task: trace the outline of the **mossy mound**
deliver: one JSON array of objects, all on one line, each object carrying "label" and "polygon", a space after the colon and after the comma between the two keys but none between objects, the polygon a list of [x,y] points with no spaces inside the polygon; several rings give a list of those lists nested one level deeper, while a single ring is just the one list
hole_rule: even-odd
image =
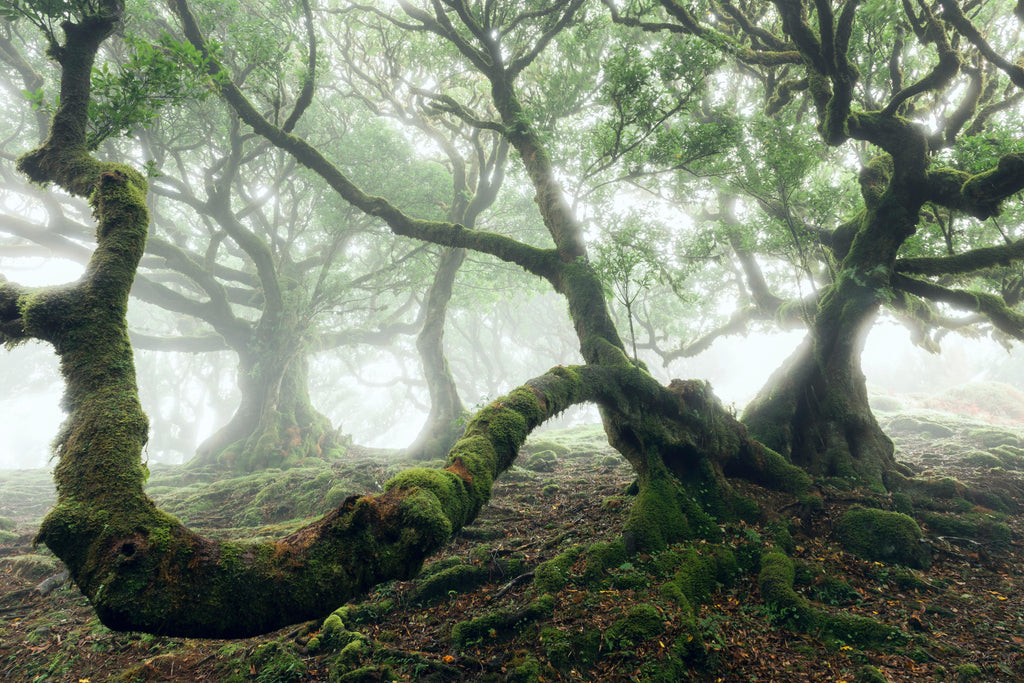
[{"label": "mossy mound", "polygon": [[659,635],[664,631],[664,618],[657,608],[649,604],[638,604],[630,608],[626,615],[615,621],[604,633],[604,639],[611,648],[630,648]]},{"label": "mossy mound", "polygon": [[961,456],[963,463],[972,467],[983,468],[990,468],[1001,467],[1005,464],[1002,459],[995,455],[984,451],[976,451],[969,451]]},{"label": "mossy mound", "polygon": [[419,582],[410,599],[425,605],[431,604],[447,597],[451,594],[460,592],[477,586],[487,581],[490,573],[482,567],[460,563],[432,574]]},{"label": "mossy mound", "polygon": [[560,443],[553,441],[540,439],[536,440],[528,439],[521,450],[521,454],[526,455],[531,455],[546,451],[550,451],[559,457],[567,455],[571,452],[570,448]]},{"label": "mossy mound", "polygon": [[538,565],[534,572],[534,586],[540,593],[554,593],[562,589],[568,583],[570,578],[569,569],[575,562],[583,550],[583,546],[575,546],[551,559]]},{"label": "mossy mound", "polygon": [[1013,533],[1009,526],[999,521],[996,516],[982,513],[974,513],[957,515],[922,511],[916,514],[918,520],[928,528],[930,534],[940,537],[954,537],[972,543],[978,543],[986,546],[991,550],[1001,552],[1008,549],[1013,537]]},{"label": "mossy mound", "polygon": [[865,559],[887,563],[904,565],[915,568],[927,568],[931,563],[931,555],[927,546],[921,542],[923,535],[920,528],[912,518],[901,513],[865,508],[854,508],[847,511],[836,524],[836,536],[842,546],[850,552]]},{"label": "mossy mound", "polygon": [[869,618],[840,614],[834,615],[814,606],[793,589],[796,573],[793,561],[782,553],[772,552],[763,556],[758,584],[770,616],[795,629],[818,634],[826,639],[873,649],[886,649],[905,644],[909,638],[902,631]]},{"label": "mossy mound", "polygon": [[543,450],[528,457],[523,465],[524,468],[535,472],[551,472],[555,470],[558,465],[558,457],[554,451],[550,450]]},{"label": "mossy mound", "polygon": [[0,558],[0,572],[10,573],[18,577],[35,581],[43,579],[61,571],[63,567],[62,563],[52,555],[29,554],[4,557]]},{"label": "mossy mound", "polygon": [[531,623],[551,615],[556,604],[553,595],[543,595],[521,609],[515,610],[497,610],[489,614],[473,619],[455,624],[452,629],[451,640],[456,647],[461,647],[472,641],[494,640],[517,632]]},{"label": "mossy mound", "polygon": [[552,450],[560,457],[570,457],[576,459],[587,459],[597,455],[605,455],[616,453],[608,444],[608,440],[602,425],[581,425],[568,428],[546,430],[526,442],[523,448],[523,453],[529,454],[536,453],[542,450]]},{"label": "mossy mound", "polygon": [[933,439],[953,436],[956,432],[954,428],[936,419],[921,416],[901,415],[888,420],[884,425],[887,433],[913,435]]},{"label": "mossy mound", "polygon": [[1008,445],[1002,445],[990,449],[989,452],[999,458],[1005,468],[1015,470],[1024,470],[1024,449],[1016,446]]},{"label": "mossy mound", "polygon": [[1021,447],[1020,439],[1017,434],[1004,430],[992,428],[975,428],[967,431],[966,436],[969,440],[986,449],[1002,446],[1008,446]]}]

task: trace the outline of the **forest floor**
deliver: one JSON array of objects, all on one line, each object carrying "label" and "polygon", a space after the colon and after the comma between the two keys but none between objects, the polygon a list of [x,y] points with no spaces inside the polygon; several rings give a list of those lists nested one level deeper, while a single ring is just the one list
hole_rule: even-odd
[{"label": "forest floor", "polygon": [[[34,529],[54,497],[47,471],[0,471],[0,570],[0,681],[66,682],[135,681],[612,681],[653,680],[740,681],[1020,681],[1024,673],[1024,512],[967,502],[955,484],[946,480],[953,497],[911,500],[851,490],[840,481],[819,482],[816,496],[799,500],[736,482],[736,487],[762,505],[759,518],[724,525],[719,542],[680,545],[652,555],[615,557],[614,548],[630,505],[631,469],[606,446],[599,427],[540,433],[525,448],[518,465],[495,485],[493,501],[412,581],[387,583],[325,621],[302,624],[257,638],[213,641],[112,632],[100,624],[77,587],[66,581],[44,595],[37,586],[62,569],[45,548],[31,546]],[[1024,506],[1024,395],[1000,384],[964,388],[939,397],[877,397],[880,420],[897,443],[897,457],[925,478],[951,478]],[[236,538],[279,536],[337,504],[351,493],[375,491],[401,467],[384,453],[355,448],[344,461],[226,480],[181,468],[153,467],[149,491],[161,506],[207,534]],[[785,550],[796,566],[795,591],[823,612],[868,617],[896,629],[894,642],[870,647],[810,628],[800,629],[760,596],[757,558],[775,548]],[[833,525],[851,506],[910,511],[924,530],[932,561],[928,569],[912,569],[859,558],[839,546]],[[735,573],[690,605],[672,596],[687,558],[721,552],[724,546],[737,558]]]}]

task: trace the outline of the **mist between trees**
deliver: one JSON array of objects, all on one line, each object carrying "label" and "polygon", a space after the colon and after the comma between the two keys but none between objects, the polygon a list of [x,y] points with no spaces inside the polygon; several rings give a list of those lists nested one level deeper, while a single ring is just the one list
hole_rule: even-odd
[{"label": "mist between trees", "polygon": [[[422,561],[476,516],[530,431],[577,405],[597,406],[608,438],[636,472],[636,497],[622,534],[631,553],[706,535],[747,508],[730,477],[800,496],[816,482],[838,477],[879,493],[920,487],[874,418],[861,361],[870,330],[895,320],[924,352],[937,353],[947,335],[988,338],[1008,347],[1024,336],[1021,111],[1024,71],[1013,59],[1019,43],[1020,7],[1000,0],[974,3],[808,2],[693,3],[616,1],[368,3],[69,0],[8,0],[0,4],[3,153],[0,228],[5,265],[63,259],[85,267],[74,283],[38,287],[0,281],[0,338],[8,347],[38,339],[55,350],[66,387],[55,447],[58,500],[39,532],[110,627],[205,636],[243,635],[318,616],[384,580],[414,575]],[[196,535],[145,497],[144,446],[186,455],[192,470],[244,473],[345,457],[372,433],[397,429],[410,413],[424,417],[402,445],[409,459],[444,464],[400,473],[379,496],[352,497],[326,517],[273,544],[217,541]],[[716,396],[692,359],[728,338],[746,339],[730,353],[759,359],[764,334],[795,330],[795,342],[739,417]],[[12,392],[30,390],[36,361],[4,373]],[[228,614],[219,606],[241,594],[246,607]],[[698,379],[670,380],[680,368]]]}]

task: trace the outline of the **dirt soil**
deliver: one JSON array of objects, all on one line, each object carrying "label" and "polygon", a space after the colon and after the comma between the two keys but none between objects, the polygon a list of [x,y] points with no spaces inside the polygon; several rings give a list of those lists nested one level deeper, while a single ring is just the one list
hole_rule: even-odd
[{"label": "dirt soil", "polygon": [[[518,466],[496,485],[492,502],[414,581],[386,583],[331,623],[311,622],[257,638],[220,641],[171,638],[106,630],[73,583],[59,581],[61,565],[45,548],[31,546],[34,529],[54,496],[44,471],[0,471],[0,681],[66,682],[135,681],[663,681],[695,625],[700,652],[686,660],[689,681],[1024,681],[1024,521],[1019,504],[1024,504],[1024,417],[973,410],[966,419],[948,411],[968,408],[954,397],[941,402],[901,398],[880,420],[897,442],[898,458],[927,479],[953,478],[979,491],[994,491],[1012,506],[1002,511],[966,500],[954,484],[952,498],[914,502],[913,514],[925,532],[933,563],[922,571],[855,557],[838,544],[833,523],[852,505],[898,510],[906,501],[850,489],[838,481],[819,482],[817,504],[735,483],[762,505],[758,518],[723,526],[725,544],[744,557],[782,547],[797,565],[796,591],[824,611],[868,617],[898,629],[906,638],[889,648],[866,648],[807,630],[795,630],[760,597],[757,569],[741,573],[689,612],[665,597],[664,586],[686,552],[710,553],[710,544],[675,546],[662,553],[621,558],[594,571],[576,547],[618,540],[629,505],[630,468],[604,444],[598,427],[541,433],[525,449]],[[329,508],[349,493],[374,490],[400,467],[380,452],[363,452],[307,472],[270,473],[217,484],[173,468],[155,469],[151,484],[157,502],[207,533],[238,538],[281,534]],[[541,585],[538,565],[557,557],[563,579]],[[642,629],[628,618],[648,613],[658,615]],[[57,587],[44,594],[39,584],[54,576]]]}]

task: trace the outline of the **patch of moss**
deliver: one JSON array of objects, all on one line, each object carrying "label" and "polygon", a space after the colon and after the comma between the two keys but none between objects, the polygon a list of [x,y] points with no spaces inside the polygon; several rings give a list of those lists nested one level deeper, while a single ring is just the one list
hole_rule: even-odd
[{"label": "patch of moss", "polygon": [[811,585],[811,592],[815,600],[822,603],[835,606],[842,606],[859,602],[861,598],[860,594],[846,581],[839,577],[828,575],[823,575]]},{"label": "patch of moss", "polygon": [[988,428],[969,429],[965,436],[985,448],[992,448],[1000,446],[1008,446],[1021,447],[1020,440],[1016,434],[1003,430]]},{"label": "patch of moss", "polygon": [[760,590],[770,617],[798,630],[817,633],[831,640],[837,640],[860,647],[884,649],[907,642],[907,636],[900,631],[872,619],[847,615],[832,615],[815,607],[793,590],[795,568],[791,559],[779,552],[764,554],[758,581]]},{"label": "patch of moss", "polygon": [[876,668],[870,665],[865,665],[856,673],[856,683],[889,683],[889,680]]},{"label": "patch of moss", "polygon": [[571,448],[560,443],[548,440],[538,440],[528,439],[521,450],[527,454],[535,454],[545,451],[549,451],[560,457],[568,455],[572,452]]},{"label": "patch of moss", "polygon": [[551,472],[555,470],[558,464],[558,457],[552,450],[544,450],[529,456],[523,466],[526,469],[536,472]]},{"label": "patch of moss", "polygon": [[388,666],[384,665],[382,666],[367,666],[344,672],[338,671],[336,667],[331,669],[331,675],[330,679],[331,683],[377,683],[394,679],[394,676]]},{"label": "patch of moss", "polygon": [[1000,467],[1004,464],[1002,459],[995,455],[982,451],[975,450],[967,452],[961,456],[961,460],[964,464],[980,468],[995,468]]},{"label": "patch of moss", "polygon": [[307,667],[295,650],[276,641],[272,641],[257,647],[249,659],[251,666],[256,672],[256,680],[261,683],[287,683],[301,680],[306,673]]},{"label": "patch of moss", "polygon": [[913,514],[914,506],[911,496],[902,492],[896,492],[891,495],[892,504],[895,511],[909,516]]},{"label": "patch of moss", "polygon": [[550,497],[555,495],[560,489],[559,485],[554,483],[550,483],[545,485],[541,490],[541,495],[546,497]]},{"label": "patch of moss", "polygon": [[774,521],[768,524],[768,529],[772,536],[776,546],[788,554],[792,553],[796,546],[796,543],[790,531],[788,524],[780,521]]},{"label": "patch of moss", "polygon": [[651,604],[640,604],[632,606],[625,616],[615,621],[604,633],[604,639],[611,648],[630,648],[642,642],[660,635],[664,630],[665,617]]},{"label": "patch of moss", "polygon": [[931,587],[916,575],[908,571],[901,571],[893,575],[893,580],[901,591],[912,591],[927,590]]},{"label": "patch of moss", "polygon": [[561,590],[569,581],[569,569],[575,562],[583,550],[583,546],[578,545],[572,547],[548,561],[539,564],[534,571],[533,585],[540,593],[555,593]]},{"label": "patch of moss", "polygon": [[650,551],[663,550],[668,544],[705,535],[715,538],[719,532],[716,521],[699,508],[695,502],[683,493],[675,482],[666,474],[653,476],[649,481],[641,484],[625,526],[624,535],[627,540],[627,548]]},{"label": "patch of moss", "polygon": [[957,537],[986,544],[994,551],[1004,551],[1008,549],[1012,540],[1012,531],[1009,526],[993,519],[989,515],[979,514],[951,515],[922,511],[916,517],[929,528],[930,533],[939,536]]},{"label": "patch of moss", "polygon": [[472,641],[483,640],[493,640],[520,630],[531,623],[548,616],[553,612],[555,601],[552,595],[543,595],[519,610],[497,610],[489,614],[455,624],[451,633],[451,642],[457,647],[461,647]]},{"label": "patch of moss", "polygon": [[841,545],[850,552],[865,559],[893,564],[900,564],[916,568],[925,568],[931,565],[931,556],[927,546],[921,542],[923,535],[916,522],[908,516],[900,513],[864,508],[854,508],[847,511],[836,524],[836,535]]},{"label": "patch of moss", "polygon": [[433,574],[419,583],[411,595],[410,599],[423,605],[428,605],[448,597],[451,592],[462,592],[486,582],[489,578],[487,570],[481,567],[472,565],[458,564]]},{"label": "patch of moss", "polygon": [[0,558],[0,571],[22,578],[30,580],[40,580],[57,573],[61,570],[61,562],[51,555],[29,554],[23,555],[16,555]]},{"label": "patch of moss", "polygon": [[541,667],[539,662],[532,656],[528,655],[514,658],[510,664],[507,680],[510,683],[537,683],[540,679]]},{"label": "patch of moss", "polygon": [[984,674],[983,670],[975,664],[970,663],[966,663],[957,666],[955,670],[957,683],[966,683],[970,681],[978,680],[983,678]]},{"label": "patch of moss", "polygon": [[1007,445],[1003,445],[990,449],[990,453],[998,457],[1003,465],[1008,468],[1014,470],[1020,470],[1024,469],[1024,450],[1018,447]]},{"label": "patch of moss", "polygon": [[604,575],[605,570],[619,566],[626,561],[627,554],[624,543],[620,541],[600,542],[589,545],[584,554],[585,565],[579,581],[585,585],[598,580]]},{"label": "patch of moss", "polygon": [[933,419],[906,415],[900,415],[888,421],[885,429],[890,432],[919,435],[931,439],[942,438],[952,436],[956,433],[954,429]]},{"label": "patch of moss", "polygon": [[671,580],[662,585],[661,592],[664,597],[685,608],[692,607],[708,600],[720,585],[727,586],[731,585],[740,572],[735,554],[728,547],[720,546],[703,555],[694,548],[687,548],[680,552],[682,563]]}]

